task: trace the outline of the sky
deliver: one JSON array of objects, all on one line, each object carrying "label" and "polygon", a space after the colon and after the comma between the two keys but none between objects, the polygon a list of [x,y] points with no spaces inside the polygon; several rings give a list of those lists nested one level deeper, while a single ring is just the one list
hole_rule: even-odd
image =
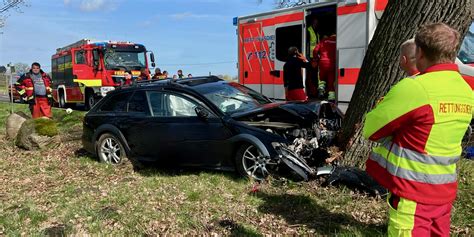
[{"label": "sky", "polygon": [[[102,40],[130,41],[143,44],[155,54],[157,66],[173,75],[179,69],[183,69],[185,74],[206,75],[210,72],[215,75],[237,75],[237,44],[236,27],[232,25],[234,17],[247,15],[272,10],[274,1],[270,0],[259,1],[255,0],[26,0],[29,6],[21,8],[21,12],[15,11],[10,11],[4,28],[0,28],[0,65],[19,62],[30,64],[35,61],[40,62],[46,71],[50,71],[50,58],[57,48],[65,46],[84,38]],[[474,33],[474,24],[471,29]]]},{"label": "sky", "polygon": [[272,10],[274,0],[264,0],[259,4],[257,0],[75,0],[27,0],[28,6],[22,7],[20,12],[14,10],[10,11],[4,28],[0,29],[0,65],[19,62],[30,64],[35,61],[39,61],[46,72],[50,70],[50,59],[57,49],[84,38],[102,40],[130,41],[143,44],[149,50],[154,52],[157,66],[173,75],[179,69],[183,69],[185,74],[206,75],[210,72],[215,75],[237,75],[237,43],[236,28],[233,24],[233,17],[247,15]]}]

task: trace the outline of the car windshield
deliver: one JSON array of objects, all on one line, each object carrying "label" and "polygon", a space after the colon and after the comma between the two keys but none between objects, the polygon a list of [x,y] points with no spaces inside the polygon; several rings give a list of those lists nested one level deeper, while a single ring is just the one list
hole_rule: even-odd
[{"label": "car windshield", "polygon": [[271,103],[272,101],[260,94],[248,88],[237,83],[230,82],[232,83],[223,83],[200,86],[195,89],[202,94],[218,107],[222,111],[228,114],[232,114],[237,112],[241,112],[253,109],[265,104]]},{"label": "car windshield", "polygon": [[124,66],[128,69],[139,70],[145,67],[145,52],[131,52],[123,51],[107,50],[104,57],[105,65],[108,70],[112,70],[123,69]]},{"label": "car windshield", "polygon": [[461,48],[458,56],[461,61],[465,64],[474,64],[474,22],[470,27],[470,29],[468,33],[467,33],[461,46]]}]

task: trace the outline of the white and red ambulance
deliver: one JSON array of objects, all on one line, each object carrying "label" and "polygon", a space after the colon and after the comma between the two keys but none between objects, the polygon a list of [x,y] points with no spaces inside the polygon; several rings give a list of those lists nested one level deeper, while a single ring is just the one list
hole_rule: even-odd
[{"label": "white and red ambulance", "polygon": [[[318,2],[253,15],[234,18],[234,24],[237,28],[238,42],[238,68],[239,82],[271,98],[278,99],[284,99],[283,74],[283,68],[287,55],[288,48],[292,46],[298,47],[302,53],[309,57],[309,38],[307,28],[310,24],[311,19],[323,16],[326,22],[319,21],[319,25],[331,22],[336,27],[337,41],[336,83],[336,91],[338,106],[345,112],[350,101],[367,48],[388,1],[389,0],[323,0]],[[474,68],[466,66],[459,61],[462,73],[469,76],[474,76]]]}]

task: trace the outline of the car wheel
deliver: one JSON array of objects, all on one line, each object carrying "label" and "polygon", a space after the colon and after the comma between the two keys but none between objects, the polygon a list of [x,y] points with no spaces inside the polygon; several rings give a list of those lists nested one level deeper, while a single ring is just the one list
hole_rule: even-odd
[{"label": "car wheel", "polygon": [[251,178],[249,179],[261,180],[265,179],[269,175],[271,170],[276,167],[277,163],[268,157],[265,157],[261,151],[255,146],[251,144],[245,144],[240,147],[236,154],[235,161],[237,170],[241,175]]},{"label": "car wheel", "polygon": [[123,163],[126,158],[126,152],[123,145],[117,137],[109,133],[104,133],[106,134],[101,135],[97,142],[97,155],[100,161],[108,164],[117,165]]}]

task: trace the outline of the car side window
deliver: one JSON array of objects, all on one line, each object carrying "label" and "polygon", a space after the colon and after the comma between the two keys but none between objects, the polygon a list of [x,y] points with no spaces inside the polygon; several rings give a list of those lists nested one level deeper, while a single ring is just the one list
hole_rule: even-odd
[{"label": "car side window", "polygon": [[126,112],[127,110],[127,103],[130,97],[131,93],[132,92],[128,92],[126,93],[122,93],[114,95],[105,102],[102,106],[99,111],[106,112]]},{"label": "car side window", "polygon": [[174,94],[170,93],[162,92],[149,92],[149,98],[154,117],[196,117],[197,115],[194,109],[199,105],[188,98]]},{"label": "car side window", "polygon": [[128,112],[135,113],[137,113],[145,115],[150,115],[146,93],[145,91],[136,91],[130,100],[128,104]]}]

